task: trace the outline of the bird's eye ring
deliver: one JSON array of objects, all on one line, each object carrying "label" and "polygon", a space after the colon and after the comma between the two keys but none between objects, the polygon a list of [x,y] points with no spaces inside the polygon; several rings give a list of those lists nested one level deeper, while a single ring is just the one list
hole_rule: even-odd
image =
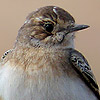
[{"label": "bird's eye ring", "polygon": [[46,23],[44,26],[45,30],[48,32],[52,32],[53,31],[54,25],[50,23]]}]

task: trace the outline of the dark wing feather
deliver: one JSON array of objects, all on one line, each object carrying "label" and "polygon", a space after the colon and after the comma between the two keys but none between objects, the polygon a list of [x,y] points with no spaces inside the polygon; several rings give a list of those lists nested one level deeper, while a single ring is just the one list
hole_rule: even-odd
[{"label": "dark wing feather", "polygon": [[88,63],[87,61],[82,54],[75,50],[71,50],[70,55],[70,61],[73,66],[83,79],[85,82],[91,89],[95,94],[97,97],[98,98],[100,99],[99,87],[98,86],[95,78]]},{"label": "dark wing feather", "polygon": [[13,49],[9,49],[11,50],[7,50],[3,55],[1,58],[2,61],[8,54],[8,53],[12,52]]}]

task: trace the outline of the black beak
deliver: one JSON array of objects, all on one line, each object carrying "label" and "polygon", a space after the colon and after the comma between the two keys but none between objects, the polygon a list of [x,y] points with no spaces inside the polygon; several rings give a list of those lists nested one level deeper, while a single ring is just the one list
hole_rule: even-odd
[{"label": "black beak", "polygon": [[71,27],[67,30],[69,30],[69,33],[81,30],[85,29],[91,26],[85,25],[76,25],[72,27]]}]

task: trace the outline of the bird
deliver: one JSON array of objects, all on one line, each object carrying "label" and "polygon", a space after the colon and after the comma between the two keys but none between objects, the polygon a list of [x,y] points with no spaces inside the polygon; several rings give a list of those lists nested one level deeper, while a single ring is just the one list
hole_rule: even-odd
[{"label": "bird", "polygon": [[71,14],[62,8],[55,6],[44,6],[46,7],[41,7],[35,11],[31,12],[26,18],[25,22],[19,30],[16,39],[15,43],[12,49],[5,52],[0,61],[0,100],[100,100],[99,86],[98,85],[94,75],[88,62],[84,56],[79,51],[75,49],[74,42],[75,35],[77,31],[85,29],[89,27],[90,26],[81,24],[83,25],[76,24],[76,22],[74,18],[73,18]]}]

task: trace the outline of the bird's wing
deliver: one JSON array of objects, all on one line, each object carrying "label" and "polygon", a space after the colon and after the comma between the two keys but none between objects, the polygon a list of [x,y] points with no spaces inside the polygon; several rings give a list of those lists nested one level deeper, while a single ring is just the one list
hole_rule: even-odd
[{"label": "bird's wing", "polygon": [[7,59],[6,59],[9,54],[14,50],[12,49],[8,50],[3,54],[3,55],[0,60],[0,69],[2,65],[3,64],[5,63]]},{"label": "bird's wing", "polygon": [[11,50],[7,50],[3,55],[1,58],[2,61],[8,54],[8,53],[12,52],[13,49],[9,49]]},{"label": "bird's wing", "polygon": [[90,67],[87,61],[81,53],[75,50],[72,50],[71,54],[70,52],[70,61],[73,66],[74,69],[75,67],[75,69],[79,75],[83,78],[84,82],[88,85],[95,94],[97,97],[98,98],[100,99],[100,97],[99,88],[94,76]]}]

